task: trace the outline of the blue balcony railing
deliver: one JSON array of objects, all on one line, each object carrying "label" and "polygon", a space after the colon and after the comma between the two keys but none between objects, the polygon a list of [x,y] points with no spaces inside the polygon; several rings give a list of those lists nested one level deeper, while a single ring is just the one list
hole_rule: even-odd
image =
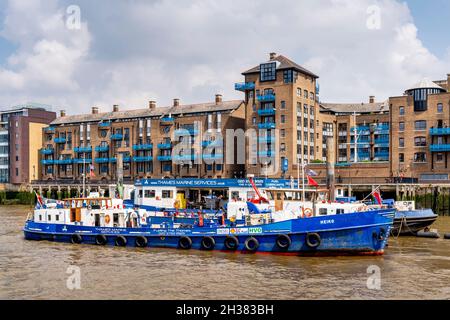
[{"label": "blue balcony railing", "polygon": [[188,136],[186,135],[194,136],[198,134],[200,132],[196,129],[192,128],[182,128],[175,130],[174,134],[176,135],[174,136]]},{"label": "blue balcony railing", "polygon": [[139,145],[133,145],[133,150],[137,151],[148,150],[152,150],[153,148],[153,144],[143,144]]},{"label": "blue balcony railing", "polygon": [[[125,157],[123,157],[123,162],[126,163],[130,163],[131,161],[131,157],[127,156]],[[117,162],[117,158],[113,157],[114,158],[109,158],[109,162],[111,163],[115,163]]]},{"label": "blue balcony railing", "polygon": [[76,147],[74,148],[74,152],[79,153],[87,153],[92,152],[92,147],[90,146],[88,147]]},{"label": "blue balcony railing", "polygon": [[218,160],[223,159],[223,154],[204,154],[203,157],[204,160]]},{"label": "blue balcony railing", "polygon": [[55,133],[55,127],[48,127],[44,129],[44,132],[47,133]]},{"label": "blue balcony railing", "polygon": [[264,122],[266,123],[262,123],[258,124],[258,128],[261,129],[274,129],[276,128],[276,124],[273,122]]},{"label": "blue balcony railing", "polygon": [[353,127],[351,128],[351,132],[354,133],[356,129],[356,132],[362,135],[370,135],[370,127],[368,126],[358,126],[357,128]]},{"label": "blue balcony railing", "polygon": [[109,150],[109,146],[107,145],[105,146],[99,146],[95,147],[95,151],[98,152],[108,152]]},{"label": "blue balcony railing", "polygon": [[54,160],[50,159],[51,160],[41,160],[41,164],[44,165],[52,165],[54,164]]},{"label": "blue balcony railing", "polygon": [[433,152],[449,152],[450,150],[450,144],[434,144],[430,146],[430,151]]},{"label": "blue balcony railing", "polygon": [[97,125],[101,128],[106,128],[111,126],[111,122],[107,121],[109,122],[101,122]]},{"label": "blue balcony railing", "polygon": [[62,144],[66,143],[67,139],[65,138],[56,138],[55,137],[54,142],[58,144]]},{"label": "blue balcony railing", "polygon": [[254,90],[255,88],[255,83],[253,82],[246,82],[244,83],[235,83],[235,90],[239,91],[243,91],[244,92],[248,90]]},{"label": "blue balcony railing", "polygon": [[54,160],[54,163],[58,165],[65,165],[72,164],[73,162],[73,160],[71,159],[60,159],[58,160]]},{"label": "blue balcony railing", "polygon": [[74,158],[73,161],[74,164],[83,164],[83,163],[87,164],[91,164],[92,162],[92,158]]},{"label": "blue balcony railing", "polygon": [[100,164],[108,163],[111,160],[108,158],[95,158],[95,163]]},{"label": "blue balcony railing", "polygon": [[50,149],[46,148],[45,149],[41,149],[41,154],[46,155],[50,155],[54,153],[54,149]]},{"label": "blue balcony railing", "polygon": [[123,134],[112,134],[110,138],[112,139],[110,140],[122,140],[123,138]]},{"label": "blue balcony railing", "polygon": [[172,123],[176,120],[172,117],[164,117],[160,119],[160,122],[165,123]]},{"label": "blue balcony railing", "polygon": [[157,145],[158,149],[162,149],[162,150],[166,149],[170,149],[172,148],[172,144],[170,143],[161,143]]},{"label": "blue balcony railing", "polygon": [[436,136],[437,135],[450,135],[450,128],[431,128],[430,131],[430,135]]},{"label": "blue balcony railing", "polygon": [[259,116],[272,116],[276,114],[275,109],[271,108],[273,109],[259,109],[257,113],[258,113]]},{"label": "blue balcony railing", "polygon": [[133,157],[133,162],[148,162],[153,161],[153,157],[151,156],[135,156],[137,157]]},{"label": "blue balcony railing", "polygon": [[273,94],[263,94],[265,95],[260,95],[257,97],[258,101],[263,102],[271,102],[275,101],[275,95]]},{"label": "blue balcony railing", "polygon": [[172,156],[170,155],[161,155],[157,157],[158,161],[164,162],[165,161],[172,161]]}]

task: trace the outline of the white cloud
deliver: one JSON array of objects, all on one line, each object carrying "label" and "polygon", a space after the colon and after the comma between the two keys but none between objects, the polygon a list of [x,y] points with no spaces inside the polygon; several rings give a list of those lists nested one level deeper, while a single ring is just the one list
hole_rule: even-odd
[{"label": "white cloud", "polygon": [[[110,110],[112,104],[120,103],[123,108],[145,107],[149,99],[157,99],[158,104],[170,104],[172,98],[178,97],[184,102],[197,102],[212,101],[215,93],[222,92],[225,99],[242,98],[233,88],[234,82],[242,80],[241,72],[266,60],[269,52],[274,51],[284,54],[320,76],[322,101],[365,101],[369,95],[375,94],[380,99],[402,94],[404,89],[424,76],[440,78],[450,71],[450,57],[441,61],[429,51],[418,38],[417,29],[407,5],[395,0],[372,1],[328,0],[306,1],[221,1],[217,0],[180,2],[160,0],[150,1],[136,0],[132,2],[116,1],[95,2],[84,0],[11,0],[7,6],[2,36],[18,45],[18,49],[0,71],[0,90],[4,105],[21,103],[29,100],[63,106],[73,113],[88,111],[93,104]],[[66,7],[75,3],[81,7],[82,30],[67,30],[64,23]],[[367,7],[377,4],[381,11],[381,28],[373,31],[367,28]]]}]

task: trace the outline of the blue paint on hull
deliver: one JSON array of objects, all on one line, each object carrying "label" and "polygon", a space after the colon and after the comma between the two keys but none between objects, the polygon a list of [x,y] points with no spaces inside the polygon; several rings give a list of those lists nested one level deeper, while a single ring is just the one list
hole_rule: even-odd
[{"label": "blue paint on hull", "polygon": [[[136,247],[136,237],[145,237],[148,241],[146,247],[179,248],[179,241],[181,237],[189,237],[192,241],[192,249],[202,249],[201,243],[203,238],[208,236],[214,238],[216,244],[213,250],[221,250],[228,251],[224,244],[226,237],[233,236],[238,237],[239,243],[236,252],[249,252],[245,247],[244,243],[248,238],[253,237],[259,241],[258,253],[276,253],[297,255],[334,254],[382,254],[387,242],[393,220],[394,210],[381,210],[360,213],[292,220],[263,225],[234,228],[198,227],[183,229],[166,228],[162,229],[154,229],[145,227],[137,228],[112,228],[36,223],[32,221],[27,221],[24,228],[25,238],[29,240],[45,240],[61,242],[71,242],[72,236],[77,234],[81,236],[83,244],[95,244],[97,235],[105,235],[107,239],[107,245],[115,245],[115,241],[118,236],[124,236],[127,240],[127,247]],[[289,235],[292,242],[288,249],[280,249],[275,242],[280,234]],[[321,242],[317,248],[311,248],[307,243],[306,236],[311,233],[316,233],[320,236]]]}]

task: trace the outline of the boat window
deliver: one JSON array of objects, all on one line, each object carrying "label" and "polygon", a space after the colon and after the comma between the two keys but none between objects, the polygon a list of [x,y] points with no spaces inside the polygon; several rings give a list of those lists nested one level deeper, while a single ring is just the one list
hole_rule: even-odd
[{"label": "boat window", "polygon": [[39,221],[42,221],[42,215],[39,215]]},{"label": "boat window", "polygon": [[114,213],[113,216],[113,223],[114,227],[117,227],[119,224],[119,215],[118,213]]},{"label": "boat window", "polygon": [[173,192],[170,190],[162,190],[162,197],[163,199],[172,198],[172,196]]},{"label": "boat window", "polygon": [[344,209],[336,209],[336,214],[344,214]]},{"label": "boat window", "polygon": [[139,190],[138,197],[138,198],[142,198],[143,196],[143,190]]},{"label": "boat window", "polygon": [[282,196],[281,192],[277,192],[276,195],[277,200],[282,200]]},{"label": "boat window", "polygon": [[327,215],[327,210],[328,212],[327,208],[319,208],[319,215]]},{"label": "boat window", "polygon": [[144,193],[144,197],[147,198],[155,198],[156,194],[156,191],[154,190],[145,190]]},{"label": "boat window", "polygon": [[231,194],[231,199],[235,200],[239,199],[239,192],[237,191],[232,191]]},{"label": "boat window", "polygon": [[59,215],[55,215],[55,220],[58,221],[59,221]]},{"label": "boat window", "polygon": [[51,215],[48,215],[48,221],[51,221]]}]

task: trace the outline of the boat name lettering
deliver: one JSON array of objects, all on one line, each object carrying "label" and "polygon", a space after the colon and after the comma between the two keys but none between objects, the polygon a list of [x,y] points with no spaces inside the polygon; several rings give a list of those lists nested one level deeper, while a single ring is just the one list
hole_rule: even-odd
[{"label": "boat name lettering", "polygon": [[324,220],[320,221],[320,224],[332,224],[336,223],[334,221],[334,219],[330,219],[328,220]]},{"label": "boat name lettering", "polygon": [[230,229],[226,228],[218,228],[217,230],[217,234],[222,235],[228,235],[230,233]]},{"label": "boat name lettering", "polygon": [[252,227],[254,228],[249,228],[249,233],[261,233],[263,232],[261,227]]}]

